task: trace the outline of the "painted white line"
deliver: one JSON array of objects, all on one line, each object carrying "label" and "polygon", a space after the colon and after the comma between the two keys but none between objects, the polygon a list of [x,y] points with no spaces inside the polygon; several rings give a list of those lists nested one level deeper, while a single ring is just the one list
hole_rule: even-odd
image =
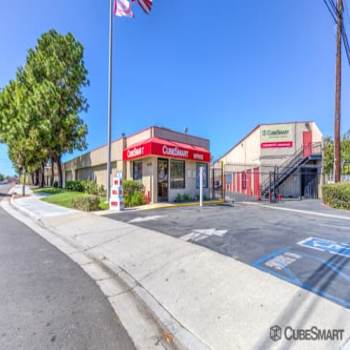
[{"label": "painted white line", "polygon": [[165,216],[157,215],[153,215],[155,216],[139,217],[138,217],[129,221],[128,223],[130,224],[135,223],[145,222],[157,220],[164,217]]},{"label": "painted white line", "polygon": [[277,210],[294,212],[307,215],[317,216],[330,218],[341,219],[350,221],[350,217],[330,214],[320,213],[312,211],[288,208],[278,207],[256,203],[246,202],[241,202],[241,204],[256,206],[264,208],[274,209]]},{"label": "painted white line", "polygon": [[340,229],[350,231],[350,226],[342,226],[336,225],[326,224],[318,223],[318,226],[329,227],[335,229]]},{"label": "painted white line", "polygon": [[203,239],[207,238],[211,236],[216,236],[221,237],[226,234],[229,230],[218,230],[214,228],[210,228],[212,229],[201,229],[195,230],[188,234],[181,237],[180,237],[182,240],[187,241],[197,242]]}]

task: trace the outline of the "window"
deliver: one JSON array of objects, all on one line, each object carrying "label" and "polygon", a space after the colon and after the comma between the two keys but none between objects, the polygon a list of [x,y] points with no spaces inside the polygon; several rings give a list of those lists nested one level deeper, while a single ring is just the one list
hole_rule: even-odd
[{"label": "window", "polygon": [[199,189],[200,181],[199,183],[200,177],[200,167],[203,167],[203,188],[208,188],[208,164],[204,163],[197,163],[196,166],[196,188]]},{"label": "window", "polygon": [[133,164],[133,180],[142,180],[142,161],[134,161]]},{"label": "window", "polygon": [[170,165],[170,187],[173,189],[181,189],[185,188],[185,161],[183,161],[171,160]]}]

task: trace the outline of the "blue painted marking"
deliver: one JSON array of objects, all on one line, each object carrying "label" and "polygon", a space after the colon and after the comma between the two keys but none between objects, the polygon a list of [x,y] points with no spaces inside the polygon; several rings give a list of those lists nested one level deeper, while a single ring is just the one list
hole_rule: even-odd
[{"label": "blue painted marking", "polygon": [[[287,282],[291,283],[316,294],[322,297],[324,297],[345,307],[350,310],[350,301],[336,296],[320,288],[310,284],[310,283],[301,281],[288,267],[283,268],[281,272],[278,271],[263,264],[278,256],[282,255],[290,250],[290,248],[282,248],[262,257],[255,261],[252,265],[256,268],[270,274]],[[340,277],[344,279],[347,283],[350,282],[350,275],[346,274],[341,270],[347,269],[347,266],[339,267],[339,261],[333,263],[326,259],[315,256],[298,251],[297,254],[301,256],[301,258],[308,258],[315,261],[319,262],[325,266],[332,271],[335,275]]]},{"label": "blue painted marking", "polygon": [[350,244],[340,243],[320,238],[314,237],[310,237],[305,240],[298,242],[299,245],[304,247],[313,249],[329,253],[346,257],[350,257]]},{"label": "blue painted marking", "polygon": [[275,251],[269,254],[264,256],[257,260],[252,264],[255,267],[259,267],[262,263],[267,261],[288,251],[289,251],[290,248],[288,247],[284,248],[282,248]]}]

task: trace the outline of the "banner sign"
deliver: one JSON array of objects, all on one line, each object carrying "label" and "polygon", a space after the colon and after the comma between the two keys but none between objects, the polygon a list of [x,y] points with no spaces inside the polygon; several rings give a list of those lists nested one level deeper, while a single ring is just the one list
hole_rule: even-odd
[{"label": "banner sign", "polygon": [[265,125],[261,127],[261,149],[272,148],[293,148],[293,124],[277,124],[275,125]]},{"label": "banner sign", "polygon": [[171,142],[164,140],[154,138],[144,141],[146,142],[133,146],[131,146],[123,151],[123,160],[133,160],[142,158],[153,155],[162,157],[196,161],[203,162],[210,162],[210,153],[203,148],[193,146],[177,142]]}]

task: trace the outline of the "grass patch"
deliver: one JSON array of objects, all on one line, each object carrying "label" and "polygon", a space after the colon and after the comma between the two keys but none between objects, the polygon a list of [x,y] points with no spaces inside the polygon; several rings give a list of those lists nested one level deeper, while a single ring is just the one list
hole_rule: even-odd
[{"label": "grass patch", "polygon": [[[73,208],[73,200],[80,198],[89,197],[90,195],[86,193],[79,192],[73,191],[68,191],[60,189],[60,191],[56,193],[52,192],[51,191],[50,196],[43,198],[42,200],[48,203],[68,208]],[[100,210],[104,210],[109,209],[109,206],[104,197],[101,197],[101,201],[99,207]],[[49,192],[44,192],[47,193]]]},{"label": "grass patch", "polygon": [[51,195],[60,193],[64,192],[64,190],[60,188],[48,187],[44,187],[46,188],[38,188],[32,191],[37,194],[46,194]]},{"label": "grass patch", "polygon": [[84,193],[71,191],[62,191],[59,193],[53,194],[41,200],[45,201],[45,202],[61,206],[68,208],[73,208],[72,203],[74,199],[82,197],[86,197],[89,195]]}]

